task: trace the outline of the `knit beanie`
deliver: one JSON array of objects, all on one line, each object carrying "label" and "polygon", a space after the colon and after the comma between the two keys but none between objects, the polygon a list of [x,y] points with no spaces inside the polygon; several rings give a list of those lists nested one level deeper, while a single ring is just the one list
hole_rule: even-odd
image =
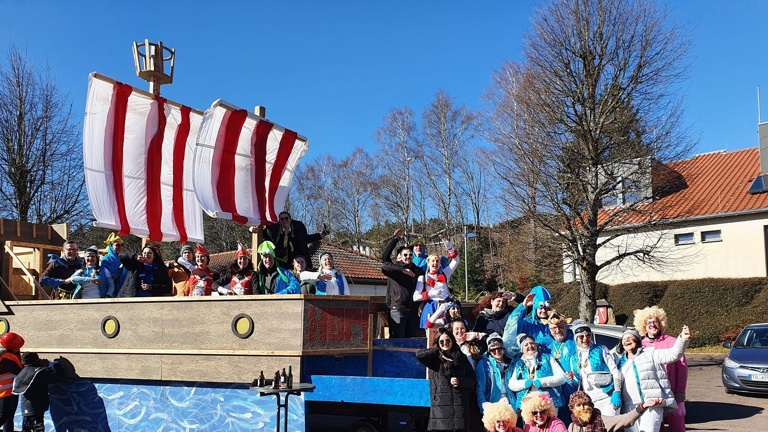
[{"label": "knit beanie", "polygon": [[21,355],[21,357],[23,365],[28,366],[34,366],[38,364],[40,360],[40,359],[37,353],[31,352],[26,352]]},{"label": "knit beanie", "polygon": [[180,255],[182,255],[186,252],[184,251],[189,251],[193,253],[194,255],[195,249],[193,246],[186,244],[182,246],[180,251]]},{"label": "knit beanie", "polygon": [[499,348],[504,348],[502,338],[498,333],[494,332],[488,338],[487,342],[488,348],[488,352],[490,353],[492,349]]},{"label": "knit beanie", "polygon": [[582,333],[591,333],[591,329],[590,328],[586,322],[582,320],[577,320],[573,322],[572,326],[572,330],[575,336]]}]

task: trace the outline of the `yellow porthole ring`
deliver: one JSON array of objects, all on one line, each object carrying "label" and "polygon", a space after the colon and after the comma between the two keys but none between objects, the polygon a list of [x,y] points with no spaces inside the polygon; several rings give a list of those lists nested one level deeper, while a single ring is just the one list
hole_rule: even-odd
[{"label": "yellow porthole ring", "polygon": [[231,326],[233,333],[238,337],[243,339],[247,338],[251,336],[254,330],[254,324],[253,320],[249,315],[245,314],[239,314],[233,318]]},{"label": "yellow porthole ring", "polygon": [[116,317],[112,316],[107,316],[102,319],[101,326],[101,331],[104,336],[108,338],[113,338],[117,336],[119,332],[120,328],[120,324]]},{"label": "yellow porthole ring", "polygon": [[7,320],[7,319],[0,317],[0,335],[7,334],[10,330],[10,326]]}]

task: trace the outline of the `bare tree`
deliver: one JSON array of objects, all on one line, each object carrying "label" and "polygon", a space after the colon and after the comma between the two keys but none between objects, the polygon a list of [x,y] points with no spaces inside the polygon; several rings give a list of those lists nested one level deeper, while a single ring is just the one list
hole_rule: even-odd
[{"label": "bare tree", "polygon": [[23,52],[11,45],[4,63],[0,64],[0,197],[4,203],[0,216],[40,223],[75,222],[83,221],[90,210],[85,195],[82,159],[78,128],[73,121],[68,96],[59,90],[49,69],[39,73]]},{"label": "bare tree", "polygon": [[417,129],[414,119],[414,112],[407,107],[390,110],[383,120],[383,125],[377,130],[376,137],[380,150],[377,157],[384,161],[377,193],[377,198],[394,220],[413,230],[412,218],[414,206],[414,185],[418,180],[414,175],[413,165],[419,154],[417,138]]},{"label": "bare tree", "polygon": [[457,206],[457,199],[458,193],[454,184],[455,178],[456,158],[465,157],[472,151],[466,147],[476,135],[478,116],[464,105],[455,106],[454,102],[448,94],[441,91],[436,94],[434,100],[425,110],[422,116],[423,130],[423,159],[425,171],[423,178],[428,182],[431,189],[429,196],[436,206],[445,223],[445,228],[449,231],[455,221],[454,212],[458,212],[461,217],[461,210]]},{"label": "bare tree", "polygon": [[660,210],[653,198],[665,193],[666,185],[650,181],[653,170],[661,164],[687,156],[694,143],[681,123],[682,101],[673,88],[686,76],[687,66],[684,62],[689,46],[684,33],[669,23],[668,11],[650,0],[555,0],[534,16],[531,32],[525,36],[523,51],[525,62],[508,63],[498,72],[488,93],[492,108],[489,113],[489,136],[497,146],[495,169],[506,182],[504,193],[517,215],[526,217],[558,237],[579,271],[581,287],[580,316],[588,320],[594,315],[596,280],[600,270],[624,260],[636,260],[646,265],[662,265],[655,252],[659,239],[635,243],[598,262],[598,251],[623,236],[656,227],[661,223],[652,216]]},{"label": "bare tree", "polygon": [[363,238],[364,230],[370,227],[371,218],[369,212],[369,208],[372,201],[374,184],[372,179],[375,169],[372,157],[359,147],[354,150],[352,154],[340,162],[334,176],[334,189],[336,193],[335,200],[330,204],[336,207],[339,212],[334,214],[335,225],[340,230],[350,235],[352,243],[359,249],[364,243]]}]

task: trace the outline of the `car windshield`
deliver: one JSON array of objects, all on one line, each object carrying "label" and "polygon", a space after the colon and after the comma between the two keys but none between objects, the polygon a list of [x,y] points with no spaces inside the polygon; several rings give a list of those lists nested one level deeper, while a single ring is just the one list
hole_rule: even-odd
[{"label": "car windshield", "polygon": [[736,348],[764,348],[768,349],[768,328],[745,328],[735,341],[734,346]]}]

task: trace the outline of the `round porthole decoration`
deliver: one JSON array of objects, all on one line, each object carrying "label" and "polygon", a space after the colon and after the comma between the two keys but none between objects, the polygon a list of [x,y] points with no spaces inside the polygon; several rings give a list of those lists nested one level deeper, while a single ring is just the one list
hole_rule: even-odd
[{"label": "round porthole decoration", "polygon": [[232,326],[231,324],[232,331],[236,336],[242,339],[247,338],[251,336],[254,330],[254,324],[253,320],[249,315],[245,314],[237,314],[232,321]]},{"label": "round porthole decoration", "polygon": [[7,320],[7,319],[0,317],[0,335],[7,334],[10,330],[10,326]]},{"label": "round porthole decoration", "polygon": [[120,324],[116,317],[112,316],[107,316],[102,319],[101,326],[101,331],[104,336],[108,338],[113,338],[117,336],[119,332],[120,328]]}]

